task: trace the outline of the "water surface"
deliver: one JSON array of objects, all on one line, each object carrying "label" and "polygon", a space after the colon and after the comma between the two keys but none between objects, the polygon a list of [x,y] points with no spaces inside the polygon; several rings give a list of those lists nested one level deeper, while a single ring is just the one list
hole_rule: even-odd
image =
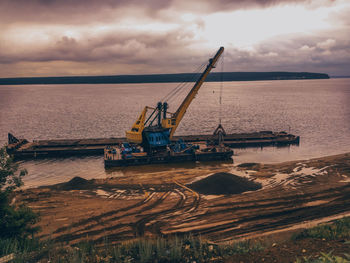
[{"label": "water surface", "polygon": [[[274,81],[228,82],[223,83],[221,109],[219,99],[221,83],[205,83],[190,106],[176,133],[180,135],[213,133],[221,118],[227,133],[251,132],[261,130],[288,131],[301,137],[300,147],[280,148],[272,147],[235,150],[234,162],[276,162],[311,158],[341,153],[350,151],[350,107],[350,79],[338,79],[314,80],[288,80]],[[109,84],[77,85],[42,85],[0,86],[0,141],[3,145],[7,140],[7,133],[11,132],[16,136],[30,140],[68,138],[86,138],[119,137],[125,135],[125,130],[129,129],[140,113],[145,105],[153,106],[179,84],[175,83],[161,83],[159,84]],[[27,168],[30,174],[24,179],[28,186],[64,181],[75,176],[90,178],[129,175],[133,172],[121,171],[105,172],[102,157],[95,157],[52,159],[21,162],[21,166]],[[192,85],[191,83],[175,98],[168,102],[173,113]],[[185,169],[198,169],[198,165],[187,167]],[[220,168],[221,164],[215,164]]]}]

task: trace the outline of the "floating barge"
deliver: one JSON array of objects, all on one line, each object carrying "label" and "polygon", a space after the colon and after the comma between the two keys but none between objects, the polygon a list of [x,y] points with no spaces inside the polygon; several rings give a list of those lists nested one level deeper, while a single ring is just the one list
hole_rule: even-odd
[{"label": "floating barge", "polygon": [[[111,146],[119,144],[126,141],[126,138],[106,138],[84,139],[72,139],[50,140],[37,140],[30,142],[24,139],[18,139],[11,134],[9,134],[9,139],[7,147],[7,151],[16,159],[33,159],[38,158],[79,156],[88,155],[104,155],[104,148],[109,145]],[[259,132],[251,133],[227,134],[224,138],[224,145],[233,148],[261,147],[270,146],[277,146],[299,145],[300,137],[284,132],[261,131]],[[177,141],[181,138],[184,142],[191,143],[198,143],[217,142],[218,138],[213,135],[188,135],[186,136],[174,136],[172,141]]]},{"label": "floating barge", "polygon": [[165,152],[152,155],[145,152],[132,153],[127,157],[121,153],[120,147],[109,147],[105,148],[104,153],[104,162],[105,168],[127,166],[131,166],[153,164],[173,163],[186,162],[193,162],[200,161],[198,162],[209,161],[225,161],[230,160],[232,161],[231,157],[233,156],[233,150],[227,147],[221,147],[217,146],[211,147],[205,147],[204,144],[202,148],[196,149],[191,149],[191,151],[177,152],[169,150]]}]

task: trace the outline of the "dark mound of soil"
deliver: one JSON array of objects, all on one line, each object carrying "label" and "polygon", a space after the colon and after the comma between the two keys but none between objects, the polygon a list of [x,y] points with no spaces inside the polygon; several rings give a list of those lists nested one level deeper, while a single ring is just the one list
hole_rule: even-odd
[{"label": "dark mound of soil", "polygon": [[93,181],[91,180],[87,180],[83,178],[77,176],[77,177],[72,178],[70,181],[56,185],[57,187],[58,188],[62,190],[77,190],[88,189],[92,187],[93,185]]},{"label": "dark mound of soil", "polygon": [[247,169],[251,168],[250,169],[259,167],[261,165],[258,163],[243,163],[238,165],[237,166],[237,167],[244,168],[249,168]]},{"label": "dark mound of soil", "polygon": [[236,194],[248,191],[253,191],[257,190],[261,188],[261,184],[251,181],[246,178],[241,177],[233,174],[227,173],[217,173],[188,185],[192,189],[202,194],[210,194],[214,195],[227,194]]}]

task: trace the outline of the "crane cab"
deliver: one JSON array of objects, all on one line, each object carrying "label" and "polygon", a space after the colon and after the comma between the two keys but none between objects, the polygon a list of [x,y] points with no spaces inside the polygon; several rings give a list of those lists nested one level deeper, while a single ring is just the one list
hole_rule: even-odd
[{"label": "crane cab", "polygon": [[174,118],[166,118],[162,120],[162,127],[165,128],[171,129],[176,126],[176,119]]},{"label": "crane cab", "polygon": [[141,144],[145,152],[152,154],[162,152],[166,152],[167,150],[167,146],[170,145],[170,141],[169,136],[170,134],[169,129],[165,129],[160,127],[149,127],[144,129],[142,133],[142,144]]}]

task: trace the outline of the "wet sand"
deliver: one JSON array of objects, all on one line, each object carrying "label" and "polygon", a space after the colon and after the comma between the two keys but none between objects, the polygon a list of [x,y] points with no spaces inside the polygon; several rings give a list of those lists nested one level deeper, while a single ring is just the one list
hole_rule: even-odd
[{"label": "wet sand", "polygon": [[[124,176],[104,179],[86,180],[77,178],[67,183],[22,190],[16,197],[18,201],[23,201],[42,215],[39,224],[42,228],[41,237],[74,243],[87,238],[98,242],[108,238],[112,243],[136,238],[140,236],[179,235],[190,232],[195,235],[199,235],[215,242],[225,242],[241,238],[255,237],[275,232],[291,229],[322,221],[350,213],[350,153],[337,155],[302,161],[295,161],[276,164],[261,164],[251,163],[240,165],[228,164],[220,166],[204,166],[197,169],[176,169],[170,173],[165,169],[156,170],[152,173],[146,166],[144,174],[139,169],[134,174],[131,170]],[[245,177],[261,184],[262,188],[256,191],[250,191],[239,194],[225,195],[203,195],[189,188],[187,184],[219,172],[223,172]]]}]

